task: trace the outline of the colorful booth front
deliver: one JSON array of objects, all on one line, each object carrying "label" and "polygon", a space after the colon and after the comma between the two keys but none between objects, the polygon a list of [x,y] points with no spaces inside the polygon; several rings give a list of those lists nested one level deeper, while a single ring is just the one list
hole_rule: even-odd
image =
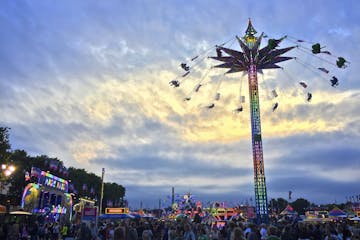
[{"label": "colorful booth front", "polygon": [[46,216],[49,220],[54,221],[64,220],[67,221],[71,221],[72,213],[72,196],[68,192],[68,181],[64,179],[58,177],[49,173],[36,168],[32,168],[31,172],[31,176],[35,177],[36,182],[30,183],[25,187],[22,199],[21,205],[24,210],[31,212],[35,214],[40,214]]}]

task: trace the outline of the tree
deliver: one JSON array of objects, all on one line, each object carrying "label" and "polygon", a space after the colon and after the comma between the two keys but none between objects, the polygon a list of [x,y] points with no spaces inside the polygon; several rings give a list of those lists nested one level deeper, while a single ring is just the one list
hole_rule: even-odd
[{"label": "tree", "polygon": [[[68,170],[63,166],[63,162],[56,158],[52,158],[44,155],[33,157],[29,156],[25,150],[16,150],[12,151],[9,139],[9,132],[10,128],[6,127],[0,127],[0,164],[5,163],[11,163],[17,168],[11,176],[6,178],[6,182],[10,188],[7,195],[0,196],[0,202],[3,203],[9,200],[11,205],[20,205],[23,192],[26,185],[25,175],[28,171],[30,175],[32,167],[36,167],[44,171],[48,171],[52,174],[59,177],[69,180],[69,183],[73,184],[75,189],[78,190],[77,197],[89,197],[95,199],[100,199],[101,185],[101,178],[93,173],[89,173],[84,169],[77,169],[71,166]],[[104,188],[104,200],[110,200],[122,206],[124,201],[125,191],[124,187],[115,183],[105,183]],[[36,179],[32,179],[32,181],[36,181]]]},{"label": "tree", "polygon": [[10,128],[6,127],[0,127],[0,159],[1,163],[5,163],[6,160],[8,160],[10,152],[11,152],[11,147],[9,139],[9,132]]},{"label": "tree", "polygon": [[125,189],[124,187],[115,183],[105,183],[104,186],[104,191],[103,206],[107,206],[108,201],[110,201],[114,206],[123,207],[124,207],[124,203]]},{"label": "tree", "polygon": [[7,194],[13,197],[11,198],[15,201],[11,203],[14,205],[20,205],[22,195],[26,184],[25,179],[25,173],[29,167],[28,167],[31,163],[31,159],[26,152],[27,151],[21,150],[16,150],[12,153],[11,158],[12,163],[16,168],[16,169],[11,176],[7,180],[10,184],[9,193]]},{"label": "tree", "polygon": [[285,209],[288,204],[288,201],[283,198],[279,198],[275,199],[271,199],[269,203],[269,205],[273,213],[279,213]]},{"label": "tree", "polygon": [[277,201],[277,206],[279,210],[279,213],[284,210],[289,203],[288,202],[288,201],[283,198],[278,198]]},{"label": "tree", "polygon": [[310,202],[308,200],[301,198],[298,199],[291,203],[292,205],[292,206],[296,212],[300,215],[304,215],[307,208],[310,206]]}]

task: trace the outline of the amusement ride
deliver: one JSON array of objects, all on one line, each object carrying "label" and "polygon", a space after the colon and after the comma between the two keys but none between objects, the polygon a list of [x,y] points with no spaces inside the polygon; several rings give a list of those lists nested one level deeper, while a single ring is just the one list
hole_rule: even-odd
[{"label": "amusement ride", "polygon": [[[263,156],[259,94],[258,73],[262,75],[264,74],[263,70],[276,69],[284,70],[284,68],[277,64],[287,61],[292,60],[314,73],[321,75],[320,77],[326,80],[331,87],[337,87],[339,84],[339,79],[335,76],[328,77],[331,72],[329,68],[323,66],[319,67],[312,65],[309,61],[303,60],[298,57],[283,56],[283,54],[296,50],[316,59],[323,63],[333,67],[342,69],[347,67],[350,63],[344,57],[338,57],[326,50],[321,44],[298,39],[290,36],[284,36],[277,39],[273,38],[269,38],[267,34],[261,33],[259,37],[249,18],[247,29],[243,38],[237,36],[222,44],[214,46],[204,51],[203,53],[191,58],[188,62],[184,62],[179,65],[184,72],[168,83],[175,88],[180,88],[186,79],[190,78],[192,73],[197,72],[203,61],[210,59],[218,61],[223,63],[210,67],[197,83],[191,92],[182,99],[187,102],[192,100],[192,97],[199,92],[204,85],[213,83],[215,81],[204,82],[212,69],[220,68],[229,69],[224,74],[220,74],[213,100],[208,104],[202,107],[209,110],[214,109],[221,96],[219,91],[222,80],[226,74],[241,72],[248,76],[249,98],[249,107],[251,119],[253,164],[254,171],[255,207],[257,223],[269,223],[268,203]],[[310,85],[305,81],[299,81],[296,85],[305,90],[305,101],[310,103],[314,94],[308,90]],[[239,105],[233,111],[234,114],[239,114],[244,110],[245,96],[241,95],[241,90],[242,80],[241,78],[240,87]],[[272,97],[275,101],[272,107],[272,112],[276,111],[280,104],[276,99],[278,96],[276,89],[272,89],[271,93]],[[283,48],[278,47],[286,40],[290,42],[291,46]],[[237,50],[230,47],[236,40],[241,48]],[[206,56],[210,51],[215,49],[217,56]],[[267,39],[267,44],[261,48],[262,39]],[[291,74],[287,75],[292,79]]]}]

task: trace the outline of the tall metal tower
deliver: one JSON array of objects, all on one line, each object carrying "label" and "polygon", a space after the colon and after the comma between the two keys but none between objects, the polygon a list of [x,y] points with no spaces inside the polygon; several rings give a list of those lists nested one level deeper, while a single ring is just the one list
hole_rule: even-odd
[{"label": "tall metal tower", "polygon": [[282,68],[275,63],[277,63],[292,59],[291,57],[283,57],[282,54],[296,47],[290,47],[281,49],[277,49],[278,44],[285,38],[277,39],[270,39],[268,45],[260,50],[259,47],[264,34],[262,33],[259,37],[255,37],[256,32],[249,18],[248,26],[242,41],[237,35],[236,37],[243,52],[219,46],[217,48],[224,52],[229,56],[222,56],[210,57],[216,60],[224,62],[225,63],[215,66],[218,68],[229,68],[228,73],[247,71],[248,76],[251,121],[252,133],[252,144],[253,154],[254,176],[255,194],[257,223],[265,223],[269,222],[265,175],[264,166],[262,142],[259,96],[257,72],[262,72],[263,69],[269,69]]}]

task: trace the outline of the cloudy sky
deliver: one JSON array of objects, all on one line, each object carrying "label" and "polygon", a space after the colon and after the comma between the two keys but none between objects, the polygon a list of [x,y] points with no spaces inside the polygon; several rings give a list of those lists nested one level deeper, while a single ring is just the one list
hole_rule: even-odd
[{"label": "cloudy sky", "polygon": [[[285,54],[299,58],[280,64],[284,69],[266,71],[259,76],[260,100],[265,168],[268,198],[287,197],[290,189],[293,199],[303,197],[315,203],[345,202],[345,197],[359,194],[360,168],[360,83],[358,75],[360,44],[360,4],[357,0],[327,1],[229,1],[202,0],[186,1],[145,0],[103,1],[20,1],[4,0],[0,4],[0,125],[10,127],[12,149],[24,149],[31,155],[43,154],[61,159],[67,167],[72,166],[100,175],[102,166],[106,169],[105,181],[115,182],[126,187],[126,196],[134,208],[142,201],[146,207],[157,206],[159,199],[164,199],[171,194],[171,186],[179,195],[190,191],[197,200],[214,200],[240,203],[254,197],[250,118],[249,113],[247,76],[240,73],[224,75],[225,70],[210,68],[218,63],[206,57],[215,55],[214,45],[229,41],[225,46],[237,49],[238,45],[233,39],[244,34],[249,16],[258,33],[263,32],[271,38],[289,37],[281,43],[281,47],[294,46],[294,39],[306,40],[302,47]],[[311,43],[318,42],[334,55],[319,54],[315,57],[307,53]],[[336,56],[344,56],[350,63],[346,69],[336,68]],[[178,66],[183,61],[193,67],[190,75],[185,78],[178,77],[185,72]],[[232,110],[239,106],[239,98],[245,96],[244,112],[235,115]],[[212,110],[203,107],[212,103],[216,92],[220,92],[221,97]],[[329,80],[335,74],[341,83],[337,88],[331,87]],[[177,78],[182,81],[179,88],[170,87],[169,81]],[[307,91],[313,92],[313,99],[309,104],[306,100]],[[200,81],[203,85],[199,92],[194,93],[193,89]],[[321,66],[329,70],[329,75],[315,69]],[[273,102],[279,102],[279,108],[272,113]],[[309,84],[306,90],[299,85],[300,80]],[[279,95],[275,100],[270,93],[274,88]],[[190,101],[184,102],[183,97],[191,97]],[[201,56],[191,63],[191,57]]]}]

